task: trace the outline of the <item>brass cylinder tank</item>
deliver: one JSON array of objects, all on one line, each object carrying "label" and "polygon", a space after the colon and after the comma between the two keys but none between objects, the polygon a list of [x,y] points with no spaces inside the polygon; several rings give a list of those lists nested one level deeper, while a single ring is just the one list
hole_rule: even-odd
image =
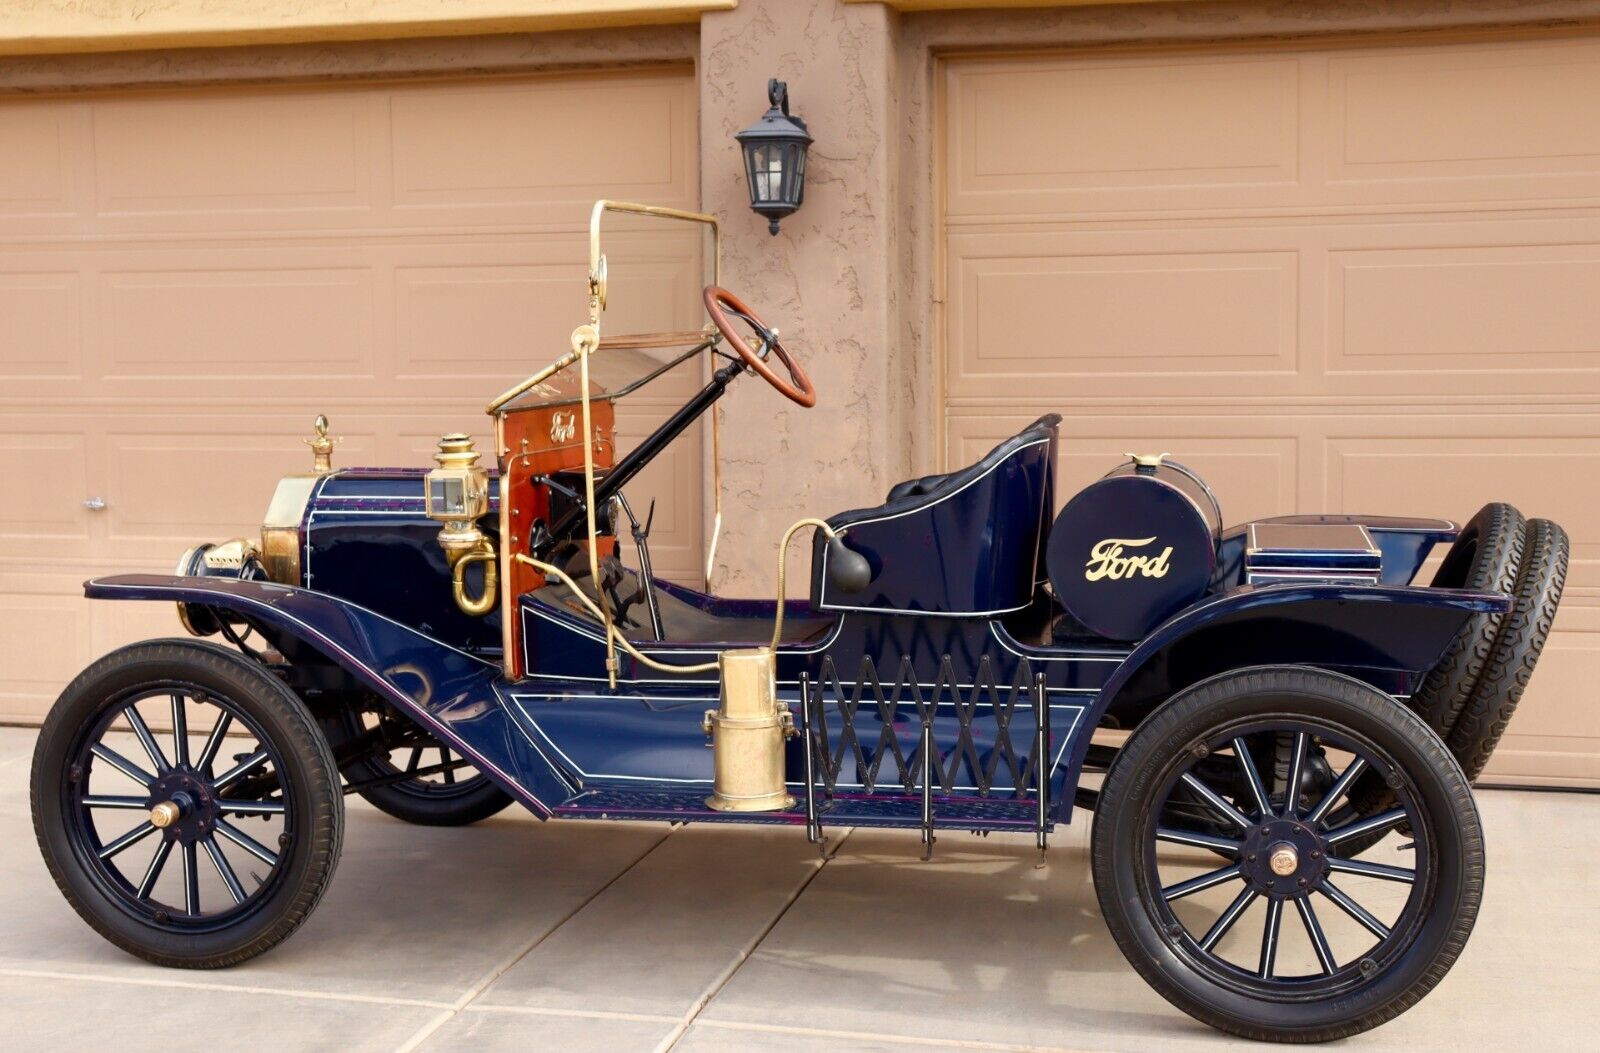
[{"label": "brass cylinder tank", "polygon": [[718,811],[747,812],[782,810],[793,806],[796,800],[787,791],[785,781],[785,739],[796,733],[790,711],[776,700],[774,654],[770,647],[724,651],[719,658],[721,685],[719,709],[707,711],[703,722],[714,752],[714,793],[706,799],[707,806]]}]

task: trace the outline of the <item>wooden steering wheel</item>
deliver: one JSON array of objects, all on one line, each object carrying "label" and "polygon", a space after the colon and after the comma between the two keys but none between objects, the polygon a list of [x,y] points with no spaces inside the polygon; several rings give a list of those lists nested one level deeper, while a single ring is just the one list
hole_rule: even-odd
[{"label": "wooden steering wheel", "polygon": [[[777,331],[765,325],[741,299],[720,286],[710,285],[704,289],[704,302],[711,319],[731,346],[750,369],[764,378],[772,387],[795,403],[807,408],[814,407],[817,400],[816,391],[808,376],[788,352],[779,338]],[[746,338],[736,331],[730,314],[743,321],[759,340],[759,348],[753,351]],[[789,378],[782,377],[768,362],[769,356],[775,356],[785,367]]]}]

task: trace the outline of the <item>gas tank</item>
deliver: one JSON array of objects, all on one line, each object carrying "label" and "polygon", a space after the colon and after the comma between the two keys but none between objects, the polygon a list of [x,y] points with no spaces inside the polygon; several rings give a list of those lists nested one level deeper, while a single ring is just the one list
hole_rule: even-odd
[{"label": "gas tank", "polygon": [[1047,570],[1057,598],[1076,620],[1100,636],[1119,641],[1136,641],[1203,595],[1215,571],[1222,515],[1215,497],[1197,474],[1163,457],[1137,457],[1078,493],[1060,512],[1051,530],[1046,553]]}]

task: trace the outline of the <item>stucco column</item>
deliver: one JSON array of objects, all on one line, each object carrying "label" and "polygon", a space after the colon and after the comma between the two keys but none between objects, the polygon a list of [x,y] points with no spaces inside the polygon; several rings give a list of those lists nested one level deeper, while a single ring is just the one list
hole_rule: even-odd
[{"label": "stucco column", "polygon": [[[723,400],[724,519],[715,588],[728,595],[772,595],[776,544],[785,528],[800,516],[821,516],[875,502],[908,470],[904,425],[906,384],[892,346],[896,325],[892,269],[895,253],[893,47],[894,14],[878,4],[842,4],[835,0],[744,0],[735,11],[705,14],[700,28],[701,203],[723,221],[723,282],[782,332],[785,343],[805,366],[819,391],[815,409],[800,409],[755,377],[742,378]],[[809,155],[804,204],[775,237],[751,210],[735,133],[765,112],[767,80],[775,76],[788,82],[792,111],[806,120],[815,139]],[[797,539],[790,561],[792,597],[805,595],[810,542]]]}]

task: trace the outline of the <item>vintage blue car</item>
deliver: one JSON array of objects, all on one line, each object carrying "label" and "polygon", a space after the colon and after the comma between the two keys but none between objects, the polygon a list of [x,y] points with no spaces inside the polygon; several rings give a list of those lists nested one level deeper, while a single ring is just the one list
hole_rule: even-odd
[{"label": "vintage blue car", "polygon": [[[319,902],[340,853],[345,793],[414,824],[470,824],[517,802],[545,820],[785,823],[827,852],[830,829],[895,826],[919,831],[925,854],[957,832],[1030,834],[1039,847],[1080,808],[1093,812],[1092,872],[1109,929],[1131,964],[1167,999],[1204,1022],[1250,1038],[1307,1041],[1350,1035],[1400,1014],[1439,982],[1464,947],[1483,893],[1485,844],[1470,789],[1517,703],[1547,636],[1566,572],[1569,542],[1559,526],[1492,503],[1470,521],[1309,514],[1227,526],[1217,498],[1196,473],[1163,455],[1131,456],[1057,509],[1058,416],[1045,415],[968,467],[895,485],[880,505],[797,522],[780,541],[777,600],[724,599],[651,573],[649,529],[623,495],[640,470],[750,373],[807,408],[818,394],[778,332],[716,281],[715,220],[674,210],[600,201],[591,222],[588,316],[563,357],[489,404],[496,444],[487,467],[465,434],[443,436],[433,469],[333,469],[326,422],[319,419],[312,471],[281,480],[257,537],[192,548],[171,575],[122,575],[87,582],[89,598],[172,602],[192,638],[141,642],[99,658],[65,689],[40,733],[32,774],[33,817],[45,861],[72,906],[113,944],[161,965],[207,968],[239,963],[285,940]],[[614,213],[706,234],[705,329],[619,338],[601,332],[609,288],[600,221]],[[675,369],[704,386],[628,454],[613,450],[614,403]],[[802,531],[812,543],[808,600],[783,596],[783,552]],[[1437,545],[1449,546],[1429,585],[1412,581]]]}]

